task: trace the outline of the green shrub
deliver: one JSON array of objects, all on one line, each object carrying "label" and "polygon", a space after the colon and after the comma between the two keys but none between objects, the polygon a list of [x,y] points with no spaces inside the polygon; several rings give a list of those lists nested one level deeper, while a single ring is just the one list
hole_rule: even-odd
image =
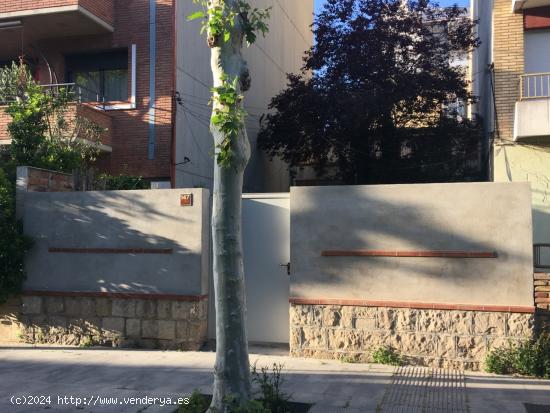
[{"label": "green shrub", "polygon": [[21,222],[16,219],[15,206],[15,200],[14,171],[5,166],[0,168],[0,304],[21,292],[23,282],[25,277],[24,264],[25,253],[29,250],[32,245],[32,241],[28,237],[24,236]]},{"label": "green shrub", "polygon": [[485,361],[485,368],[487,372],[499,374],[516,374],[546,378],[550,378],[550,335],[543,334],[536,340],[528,340],[515,344],[509,342],[507,346],[493,349],[487,355]]},{"label": "green shrub", "polygon": [[401,356],[393,348],[389,347],[379,347],[373,354],[373,359],[375,363],[389,365],[395,365],[393,366],[401,365],[402,361]]},{"label": "green shrub", "polygon": [[148,182],[144,181],[142,177],[126,175],[127,174],[121,174],[117,176],[113,175],[105,174],[100,174],[97,178],[94,185],[96,189],[101,190],[130,190],[149,189]]},{"label": "green shrub", "polygon": [[11,160],[18,166],[24,165],[71,173],[75,169],[87,169],[90,163],[95,161],[100,152],[99,145],[104,128],[85,118],[77,115],[70,122],[68,119],[76,102],[74,91],[61,87],[49,90],[43,88],[35,81],[26,66],[14,64],[0,69],[0,100],[8,101],[7,114],[12,118],[7,128],[11,139],[10,150]]}]

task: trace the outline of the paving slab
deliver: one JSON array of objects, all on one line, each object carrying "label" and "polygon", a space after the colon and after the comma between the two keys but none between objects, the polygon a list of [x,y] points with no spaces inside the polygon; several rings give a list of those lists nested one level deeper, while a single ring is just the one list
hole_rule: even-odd
[{"label": "paving slab", "polygon": [[[160,405],[161,398],[188,397],[196,388],[205,393],[211,393],[215,355],[211,352],[183,352],[109,349],[37,348],[20,346],[0,349],[0,413],[60,412],[108,413],[172,413],[173,406]],[[390,411],[389,404],[383,405],[384,397],[396,382],[415,382],[403,377],[408,371],[394,367],[368,364],[347,364],[336,361],[313,360],[287,357],[285,352],[252,348],[251,361],[259,366],[271,366],[275,363],[284,365],[283,373],[285,381],[282,389],[297,402],[315,403],[310,413],[346,412],[350,413]],[[466,412],[526,412],[524,403],[550,406],[550,381],[470,373],[462,375],[456,374],[466,391]],[[16,405],[12,397],[48,396],[52,397],[50,404]],[[434,381],[442,384],[423,392],[444,400],[453,378],[446,380]],[[80,405],[57,403],[65,396],[80,397]],[[158,397],[156,404],[141,399],[129,405],[124,398]],[[443,411],[460,411],[451,409],[452,404],[443,405]],[[417,371],[416,381],[422,383],[421,373]]]},{"label": "paving slab", "polygon": [[[211,393],[215,355],[213,352],[185,352],[101,349],[83,349],[15,347],[0,349],[0,413],[23,413],[44,411],[51,413],[74,411],[78,412],[101,413],[172,412],[174,407],[148,404],[126,405],[123,398],[166,397],[175,398],[189,396],[196,388],[204,393]],[[275,363],[284,365],[284,391],[291,396],[293,401],[317,404],[311,412],[334,411],[375,411],[377,402],[383,396],[385,387],[391,380],[394,367],[292,358],[267,350],[268,355],[251,353],[250,360],[260,366],[271,366]],[[43,396],[52,395],[52,402],[45,405],[15,405],[10,402],[11,396]],[[57,397],[79,397],[84,405],[59,405]],[[116,399],[119,404],[99,405]]]}]

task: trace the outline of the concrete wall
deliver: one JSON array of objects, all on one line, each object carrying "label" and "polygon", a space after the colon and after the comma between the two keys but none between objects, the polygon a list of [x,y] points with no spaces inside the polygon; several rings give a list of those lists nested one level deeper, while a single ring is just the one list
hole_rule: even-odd
[{"label": "concrete wall", "polygon": [[[542,144],[508,144],[495,148],[494,155],[494,180],[500,182],[527,182],[531,185],[532,191],[533,226],[533,243],[550,243],[550,192],[549,188],[550,178],[550,146],[546,143],[538,141]],[[550,255],[544,258],[549,263]]]},{"label": "concrete wall", "polygon": [[536,99],[520,101],[516,102],[515,118],[514,125],[514,140],[525,138],[542,137],[546,137],[550,136],[550,99],[546,98],[542,98],[540,99]]},{"label": "concrete wall", "polygon": [[[253,6],[259,8],[272,6],[270,25],[270,30],[265,39],[259,36],[258,41],[245,52],[252,78],[252,88],[246,93],[245,106],[250,115],[247,121],[247,128],[252,147],[252,156],[245,175],[244,192],[280,192],[287,191],[289,187],[289,175],[287,166],[280,161],[269,162],[256,146],[256,136],[259,130],[259,120],[273,97],[286,87],[286,73],[297,73],[301,67],[303,53],[313,45],[313,36],[309,28],[313,20],[313,0],[255,0]],[[176,118],[177,132],[175,159],[176,165],[176,187],[191,187],[196,186],[211,188],[213,168],[213,142],[208,127],[211,110],[208,105],[212,81],[210,69],[210,52],[200,31],[200,22],[187,22],[185,18],[198,8],[189,0],[177,0],[176,21],[185,23],[177,25],[177,58],[176,62],[177,84],[176,89],[179,93],[183,104],[178,106]]]},{"label": "concrete wall", "polygon": [[[533,307],[533,288],[531,194],[528,184],[481,183],[477,184],[448,184],[291,188],[291,260],[292,264],[291,297],[314,299],[353,299],[432,303],[520,306]],[[492,251],[497,252],[498,258],[374,257],[321,257],[323,250],[439,251],[450,250],[469,252]]]},{"label": "concrete wall", "polygon": [[[27,279],[24,286],[25,290],[37,291],[147,293],[200,296],[208,293],[209,255],[209,194],[207,190],[195,189],[175,190],[118,191],[57,193],[26,193],[24,197],[24,231],[36,241],[27,258]],[[184,193],[193,193],[193,206],[180,207],[180,196]]]}]

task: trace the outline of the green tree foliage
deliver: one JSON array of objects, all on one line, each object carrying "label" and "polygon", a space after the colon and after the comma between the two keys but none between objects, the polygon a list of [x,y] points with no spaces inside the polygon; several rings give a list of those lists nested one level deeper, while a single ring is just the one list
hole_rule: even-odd
[{"label": "green tree foliage", "polygon": [[0,70],[0,100],[8,103],[7,112],[12,119],[7,128],[11,139],[11,160],[17,165],[25,165],[66,172],[79,168],[87,168],[99,155],[99,141],[104,129],[89,120],[74,114],[76,101],[73,92],[66,88],[45,89],[36,83],[25,66],[13,63],[8,67]]},{"label": "green tree foliage", "polygon": [[69,90],[62,88],[53,91],[44,89],[33,80],[26,66],[14,64],[0,70],[0,101],[7,104],[7,112],[12,119],[7,128],[11,139],[9,151],[0,152],[0,303],[20,292],[25,275],[24,268],[24,256],[31,246],[31,240],[23,234],[21,222],[16,219],[15,204],[15,186],[16,166],[30,166],[66,172],[71,172],[75,169],[86,169],[99,153],[99,139],[104,129],[87,120],[70,113],[74,109],[75,97]]},{"label": "green tree foliage", "polygon": [[345,184],[432,182],[475,180],[480,178],[482,132],[477,125],[459,117],[456,102],[468,103],[472,101],[465,75],[465,69],[456,63],[479,44],[473,25],[464,8],[440,8],[429,0],[410,1],[393,0],[329,0],[316,18],[313,28],[316,39],[315,45],[306,53],[302,73],[289,75],[287,88],[272,100],[270,107],[273,111],[264,119],[258,141],[260,146],[271,158],[280,157],[294,168],[305,164],[314,166],[321,177],[330,177]]},{"label": "green tree foliage", "polygon": [[96,190],[134,190],[149,189],[149,185],[142,177],[138,176],[132,176],[124,173],[117,175],[101,174],[95,179],[94,185]]},{"label": "green tree foliage", "polygon": [[0,304],[20,292],[25,275],[24,270],[24,260],[25,254],[31,246],[31,240],[23,234],[21,222],[16,219],[15,208],[14,169],[6,170],[0,167]]}]

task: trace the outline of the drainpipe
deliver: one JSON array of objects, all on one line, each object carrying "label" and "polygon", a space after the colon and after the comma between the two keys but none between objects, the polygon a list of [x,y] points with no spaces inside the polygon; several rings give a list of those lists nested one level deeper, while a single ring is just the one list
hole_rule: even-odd
[{"label": "drainpipe", "polygon": [[156,141],[155,120],[156,82],[156,4],[156,0],[149,0],[150,6],[149,39],[149,90],[150,94],[149,101],[149,125],[148,148],[148,160],[155,160],[155,147]]}]

